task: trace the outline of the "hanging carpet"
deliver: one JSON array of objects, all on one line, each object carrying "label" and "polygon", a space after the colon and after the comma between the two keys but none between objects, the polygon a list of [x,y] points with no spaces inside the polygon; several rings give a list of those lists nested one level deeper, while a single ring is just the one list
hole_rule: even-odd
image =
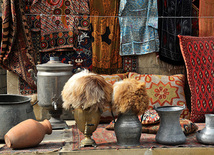
[{"label": "hanging carpet", "polygon": [[29,72],[27,71],[30,69],[35,69],[35,56],[36,54],[33,47],[31,38],[31,34],[29,30],[26,18],[24,12],[21,0],[17,1],[13,0],[3,0],[2,21],[2,38],[1,42],[0,61],[0,65],[4,68],[8,70],[12,71],[22,78],[23,80],[27,82],[32,89],[36,89],[36,86],[33,81]]},{"label": "hanging carpet", "polygon": [[106,74],[111,74],[116,73],[120,70],[122,69],[122,59],[120,55],[119,54],[120,45],[119,30],[120,32],[119,25],[119,21],[117,17],[114,16],[118,16],[119,0],[91,0],[89,1],[90,7],[90,20],[92,28],[91,30],[92,48],[92,61],[93,71],[97,73]]},{"label": "hanging carpet", "polygon": [[89,14],[89,9],[88,0],[60,0],[54,1],[44,0],[38,1],[40,0],[34,0],[31,6],[30,13],[30,14],[35,15],[37,15],[37,19],[41,26],[37,29],[32,29],[32,31],[39,31],[41,34],[41,41],[40,45],[41,49],[40,52],[55,51],[71,51],[71,47],[72,48],[76,49],[75,44],[75,37],[78,37],[79,30],[89,30],[89,19],[87,15]]}]

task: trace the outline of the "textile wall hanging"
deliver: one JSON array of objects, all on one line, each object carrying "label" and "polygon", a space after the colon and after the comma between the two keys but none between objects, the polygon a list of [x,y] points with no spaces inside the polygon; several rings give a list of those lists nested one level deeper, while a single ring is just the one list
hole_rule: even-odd
[{"label": "textile wall hanging", "polygon": [[[30,12],[36,8],[40,11],[39,5],[45,6],[48,3],[41,4],[41,2],[36,0],[29,0],[27,1],[23,0],[24,8],[25,13],[27,17],[27,21],[30,28],[33,44],[35,51],[38,51],[37,56],[37,62],[44,63],[48,62],[50,56],[59,56],[60,60],[64,63],[68,63],[68,61],[71,61],[73,65],[73,73],[75,73],[78,68],[86,68],[90,70],[92,69],[92,56],[90,36],[90,28],[89,30],[90,23],[89,19],[88,14],[81,14],[84,12],[89,13],[88,0],[72,0],[74,1],[69,0],[64,1],[62,6],[57,9],[60,10],[61,8],[61,14],[66,13],[66,16],[72,17],[73,16],[75,17],[74,20],[75,21],[73,37],[70,38],[70,42],[73,44],[68,44],[66,37],[70,37],[67,35],[59,37],[58,34],[54,36],[53,43],[55,43],[56,49],[51,45],[49,41],[50,37],[45,38],[45,42],[48,43],[45,49],[40,45],[46,45],[41,43],[42,33],[41,27],[48,27],[41,24],[41,14],[37,14],[40,12],[35,13],[35,12],[32,13]],[[29,94],[34,93],[25,82],[20,80],[20,94]],[[74,7],[75,13],[74,11],[69,14],[69,9]],[[56,6],[55,10],[56,12],[58,5],[55,3],[52,7]],[[73,32],[63,32],[63,34],[71,33]],[[62,0],[57,2],[58,3],[62,4]],[[72,1],[68,8],[67,4]],[[62,45],[59,45],[58,42],[62,42]],[[61,31],[57,32],[58,28],[55,34],[59,33]],[[63,45],[63,39],[66,42]],[[46,11],[42,9],[43,13]],[[84,7],[80,6],[84,5]],[[84,4],[87,3],[87,5]],[[52,36],[52,34],[49,35]],[[54,18],[54,14],[53,15]]]},{"label": "textile wall hanging", "polygon": [[123,58],[123,72],[137,72],[137,67],[138,65],[137,61],[137,59],[138,61],[137,56],[125,56],[121,57]]},{"label": "textile wall hanging", "polygon": [[205,118],[205,114],[209,113],[213,113],[214,109],[214,86],[213,88],[214,82],[214,37],[197,37],[185,36],[179,35],[181,51],[184,58],[185,64],[186,66],[188,83],[190,88],[191,96],[191,115],[190,119],[194,122],[204,122]]},{"label": "textile wall hanging", "polygon": [[111,74],[115,73],[122,68],[122,59],[119,53],[120,44],[119,43],[119,22],[117,17],[115,16],[118,16],[119,0],[91,0],[89,1],[90,7],[90,20],[92,27],[92,48],[93,56],[92,61],[93,71],[97,73],[106,74]]},{"label": "textile wall hanging", "polygon": [[132,55],[140,55],[159,51],[159,47],[158,26],[158,18],[157,1],[155,0],[121,0],[120,3],[119,11],[120,33],[120,54],[121,56]]},{"label": "textile wall hanging", "polygon": [[17,1],[13,0],[3,0],[2,21],[2,35],[0,57],[0,65],[4,68],[12,71],[15,73],[25,81],[32,89],[36,90],[36,86],[30,75],[28,72],[29,69],[35,69],[35,56],[36,54],[33,47],[31,38],[31,34],[28,27],[27,20],[25,16],[24,11],[21,0]]},{"label": "textile wall hanging", "polygon": [[[160,44],[160,49],[159,54],[160,60],[164,61],[173,65],[183,65],[184,63],[179,44],[179,40],[177,36],[178,34],[187,35],[191,35],[192,33],[192,25],[191,18],[187,18],[192,16],[192,0],[159,0],[158,2],[159,14],[160,18],[162,16],[164,17],[159,19],[159,24]],[[184,15],[184,18],[180,17]]]},{"label": "textile wall hanging", "polygon": [[214,36],[214,1],[212,0],[200,0],[199,11],[199,35],[200,37],[205,36]]},{"label": "textile wall hanging", "polygon": [[75,46],[74,37],[80,32],[77,30],[89,30],[89,20],[87,15],[89,15],[89,9],[88,0],[59,0],[55,2],[55,1],[44,0],[38,1],[40,0],[34,0],[30,8],[30,13],[33,15],[37,15],[37,17],[36,17],[40,24],[40,26],[37,30],[33,29],[32,30],[36,31],[40,31],[41,35],[40,45],[41,49],[40,52],[55,51],[61,51],[70,50],[70,48],[76,48]]}]

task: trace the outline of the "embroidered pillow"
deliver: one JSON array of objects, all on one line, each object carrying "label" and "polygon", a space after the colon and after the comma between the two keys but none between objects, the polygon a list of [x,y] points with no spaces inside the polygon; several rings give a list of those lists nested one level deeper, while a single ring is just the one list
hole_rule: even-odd
[{"label": "embroidered pillow", "polygon": [[146,111],[145,112],[142,116],[142,124],[146,124],[144,125],[149,124],[156,124],[160,122],[160,118],[157,112],[155,111],[157,110],[152,110],[150,109]]},{"label": "embroidered pillow", "polygon": [[188,83],[190,88],[191,96],[191,115],[190,119],[194,122],[203,122],[205,121],[205,117],[204,115],[209,113],[213,113],[214,109],[214,86],[213,88],[214,82],[214,36],[210,37],[199,37],[183,36],[179,35],[180,44],[181,50],[185,63],[186,66]]},{"label": "embroidered pillow", "polygon": [[101,76],[109,83],[111,83],[113,85],[115,82],[120,81],[126,78],[127,78],[128,74],[129,73],[122,73],[120,74],[105,75],[103,73]]},{"label": "embroidered pillow", "polygon": [[150,101],[148,110],[149,109],[153,109],[154,105],[155,107],[164,106],[181,106],[185,105],[186,108],[183,111],[180,117],[182,118],[186,118],[188,119],[190,115],[189,110],[186,105],[186,102],[184,90],[185,77],[183,74],[179,74],[170,76],[164,75],[140,74],[132,72],[128,73],[128,78],[134,78],[140,81],[145,82],[148,96],[149,94]]},{"label": "embroidered pillow", "polygon": [[[120,81],[126,78],[127,78],[128,73],[123,73],[119,74],[105,75],[101,75],[107,82],[113,85],[115,82]],[[111,109],[109,105],[105,105],[104,109],[101,115],[101,122],[110,122],[113,118],[111,113]],[[117,113],[113,112],[113,114],[116,118],[117,117]]]}]

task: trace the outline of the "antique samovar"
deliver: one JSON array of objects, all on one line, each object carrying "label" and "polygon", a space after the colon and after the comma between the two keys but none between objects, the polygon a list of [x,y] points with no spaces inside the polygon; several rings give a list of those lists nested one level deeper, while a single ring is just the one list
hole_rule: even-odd
[{"label": "antique samovar", "polygon": [[50,57],[50,61],[46,63],[42,64],[38,64],[36,67],[38,72],[36,77],[32,70],[29,70],[34,78],[36,82],[37,86],[37,93],[38,105],[42,107],[46,107],[46,108],[49,112],[51,116],[50,120],[53,129],[60,129],[68,127],[64,120],[63,121],[60,117],[61,115],[63,110],[62,105],[61,92],[65,84],[72,75],[73,64],[68,64],[62,63],[60,62],[58,57]]}]

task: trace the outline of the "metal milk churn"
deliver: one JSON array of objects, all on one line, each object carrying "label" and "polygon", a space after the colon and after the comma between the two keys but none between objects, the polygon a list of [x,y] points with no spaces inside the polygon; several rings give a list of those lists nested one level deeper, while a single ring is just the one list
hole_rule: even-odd
[{"label": "metal milk churn", "polygon": [[155,109],[160,117],[160,126],[155,138],[158,143],[168,145],[176,145],[181,144],[186,142],[186,137],[183,132],[181,127],[179,119],[180,119],[180,116],[184,108],[185,107],[179,106],[164,106],[156,108]]},{"label": "metal milk churn", "polygon": [[50,61],[46,63],[42,64],[38,64],[36,67],[38,71],[37,73],[37,77],[35,77],[37,82],[37,91],[38,105],[42,107],[47,107],[52,118],[48,121],[50,121],[53,129],[61,128],[65,128],[66,126],[65,122],[59,118],[62,113],[62,105],[61,92],[65,84],[72,75],[72,73],[73,65],[69,64],[62,63],[60,62],[58,57],[50,57]]},{"label": "metal milk churn", "polygon": [[196,138],[198,142],[205,144],[209,144],[213,145],[214,143],[214,114],[205,114],[205,127],[201,130],[197,131]]}]

